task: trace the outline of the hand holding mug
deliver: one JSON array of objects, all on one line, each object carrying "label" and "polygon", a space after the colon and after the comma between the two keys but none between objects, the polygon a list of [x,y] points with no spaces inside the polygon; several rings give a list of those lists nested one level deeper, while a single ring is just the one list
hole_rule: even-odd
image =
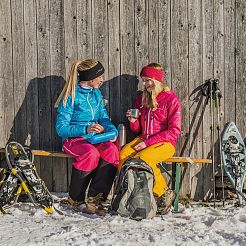
[{"label": "hand holding mug", "polygon": [[126,112],[126,116],[131,123],[134,123],[137,119],[139,116],[139,110],[137,109],[130,109]]}]

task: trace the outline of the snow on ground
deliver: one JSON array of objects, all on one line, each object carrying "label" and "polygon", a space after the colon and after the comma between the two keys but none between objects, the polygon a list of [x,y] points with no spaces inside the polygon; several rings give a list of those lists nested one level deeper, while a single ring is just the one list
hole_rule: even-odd
[{"label": "snow on ground", "polygon": [[20,208],[14,207],[9,209],[10,214],[0,215],[0,245],[83,245],[110,245],[114,246],[121,245],[129,246],[160,245],[177,245],[190,245],[207,245],[221,246],[232,245],[246,245],[246,207],[237,208],[230,206],[223,208],[219,208],[203,207],[195,205],[185,209],[182,213],[170,213],[162,217],[156,217],[151,220],[136,221],[118,216],[112,216],[108,215],[103,218],[77,213],[67,210],[65,215],[60,215],[56,213],[52,215],[46,215],[41,209],[34,209],[29,203],[20,205]]}]

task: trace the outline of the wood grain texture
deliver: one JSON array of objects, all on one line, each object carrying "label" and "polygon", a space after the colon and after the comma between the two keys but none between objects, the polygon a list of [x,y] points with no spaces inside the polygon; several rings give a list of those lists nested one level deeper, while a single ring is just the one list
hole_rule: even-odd
[{"label": "wood grain texture", "polygon": [[[52,150],[59,150],[62,143],[60,138],[57,134],[55,130],[56,115],[56,111],[54,107],[55,102],[59,95],[65,83],[64,79],[66,74],[65,65],[65,48],[64,29],[64,25],[60,25],[60,23],[64,23],[64,2],[59,0],[51,0],[50,3],[50,7],[52,11],[50,15],[50,49],[51,59],[50,68],[52,76],[51,77],[51,114],[52,118],[51,119],[52,123],[51,126]],[[67,190],[68,186],[67,181],[67,160],[65,159],[53,158],[52,161],[52,173],[53,175],[52,190],[57,191],[57,192]]]},{"label": "wood grain texture", "polygon": [[[213,78],[214,74],[214,55],[213,32],[214,28],[213,11],[214,11],[213,4],[211,4],[211,1],[206,0],[202,2],[202,19],[203,29],[202,33],[203,37],[202,42],[203,51],[202,54],[203,64],[202,62],[203,68],[202,72],[203,76],[202,83],[205,83],[205,80]],[[212,122],[209,101],[206,105],[206,101],[204,97],[203,103],[204,109],[205,107],[203,118],[203,158],[211,158],[212,154],[212,150],[211,127]],[[213,183],[211,180],[213,176],[212,167],[205,165],[202,170],[203,174],[202,177],[205,181],[203,187],[203,196],[206,200],[211,198],[213,194]]]},{"label": "wood grain texture", "polygon": [[[189,1],[188,12],[188,22],[189,44],[189,69],[188,73],[189,81],[189,111],[190,115],[189,124],[189,132],[188,137],[186,140],[189,144],[188,150],[190,156],[195,156],[199,153],[202,153],[203,148],[202,137],[202,125],[204,109],[203,103],[203,97],[200,89],[202,78],[202,20],[201,1],[198,0],[194,1]],[[196,199],[202,196],[203,192],[202,186],[199,185],[199,182],[202,178],[202,170],[203,166],[199,166],[198,168],[191,167],[190,172],[190,185],[193,189],[190,189],[191,194],[190,195],[191,199]]]},{"label": "wood grain texture", "polygon": [[13,39],[12,41],[11,8],[10,1],[5,0],[0,2],[0,21],[1,25],[0,32],[0,82],[0,126],[1,130],[0,139],[0,145],[5,146],[11,134],[11,128],[13,131],[14,109],[14,97],[13,78],[12,59],[13,55],[12,48]]},{"label": "wood grain texture", "polygon": [[122,115],[120,114],[121,100],[121,90],[120,63],[121,59],[120,44],[120,20],[118,17],[120,13],[120,5],[119,1],[115,0],[109,0],[108,3],[108,21],[109,37],[108,35],[109,43],[109,47],[108,54],[109,52],[108,63],[108,81],[106,81],[109,87],[109,114],[113,123],[117,125],[122,122]]},{"label": "wood grain texture", "polygon": [[236,123],[240,133],[242,134],[243,140],[246,136],[246,132],[245,128],[246,124],[246,97],[244,96],[246,89],[246,65],[245,67],[246,61],[246,24],[245,20],[246,10],[246,2],[242,0],[238,0],[237,2],[236,0],[236,92],[235,90],[236,98]]},{"label": "wood grain texture", "polygon": [[[52,149],[52,108],[51,87],[51,80],[50,59],[51,55],[50,44],[50,15],[49,0],[43,1],[37,1],[37,52],[38,58],[37,65],[38,73],[37,71],[38,79],[39,108],[39,144],[41,149]],[[53,189],[52,159],[48,159],[40,158],[40,176],[45,182],[49,190]]]},{"label": "wood grain texture", "polygon": [[[177,94],[180,100],[182,107],[182,131],[177,144],[177,149],[176,153],[179,155],[188,155],[189,137],[189,107],[188,103],[189,95],[188,61],[188,24],[187,1],[179,1],[173,0],[171,7],[171,44],[172,42],[171,51],[172,75],[172,87],[173,91]],[[181,191],[185,194],[189,195],[190,189],[190,169],[184,167],[182,168],[181,185]]]},{"label": "wood grain texture", "polygon": [[[27,121],[27,135],[25,140],[26,144],[32,148],[39,148],[39,103],[38,90],[37,67],[37,35],[35,35],[37,30],[36,22],[37,14],[36,4],[36,0],[29,1],[25,0],[24,3],[24,30],[25,36],[24,34],[25,40],[25,74],[26,92],[25,99],[27,107],[26,115]],[[39,157],[35,158],[37,171],[40,173],[40,162]]]}]

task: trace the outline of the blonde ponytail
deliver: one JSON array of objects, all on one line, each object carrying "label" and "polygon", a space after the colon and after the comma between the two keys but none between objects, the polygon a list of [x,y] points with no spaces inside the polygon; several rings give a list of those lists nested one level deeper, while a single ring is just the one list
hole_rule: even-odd
[{"label": "blonde ponytail", "polygon": [[68,79],[65,85],[56,102],[55,103],[55,108],[57,108],[62,98],[63,98],[63,105],[65,108],[67,100],[68,96],[71,96],[72,98],[72,103],[74,103],[76,86],[78,74],[78,71],[82,71],[87,70],[97,65],[98,62],[94,59],[88,59],[84,61],[78,60],[76,60],[72,63],[69,74]]}]

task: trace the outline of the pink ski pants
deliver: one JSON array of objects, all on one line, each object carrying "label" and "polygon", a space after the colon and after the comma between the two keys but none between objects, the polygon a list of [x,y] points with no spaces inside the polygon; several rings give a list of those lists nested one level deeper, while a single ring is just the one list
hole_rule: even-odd
[{"label": "pink ski pants", "polygon": [[71,139],[66,139],[63,144],[63,151],[73,157],[75,160],[72,164],[76,169],[84,171],[90,171],[96,168],[98,164],[100,158],[101,158],[107,162],[112,164],[117,167],[118,167],[119,163],[119,153],[118,149],[115,144],[109,141],[93,145],[88,142],[83,138],[69,138]]}]

